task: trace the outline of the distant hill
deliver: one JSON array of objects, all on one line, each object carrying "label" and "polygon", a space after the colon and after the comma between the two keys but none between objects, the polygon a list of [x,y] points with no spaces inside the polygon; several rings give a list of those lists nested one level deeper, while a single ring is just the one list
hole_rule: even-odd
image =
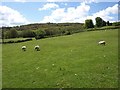
[{"label": "distant hill", "polygon": [[10,27],[2,27],[3,30],[9,30],[14,28],[14,29],[22,31],[20,30],[35,30],[40,29],[53,28],[57,28],[70,27],[76,27],[83,28],[81,27],[85,24],[83,23],[34,23],[36,24],[31,24],[18,26]]}]

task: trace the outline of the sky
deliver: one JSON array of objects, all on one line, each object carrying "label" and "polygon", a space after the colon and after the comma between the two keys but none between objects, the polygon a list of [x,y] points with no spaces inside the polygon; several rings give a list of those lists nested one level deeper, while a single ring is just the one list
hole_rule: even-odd
[{"label": "sky", "polygon": [[46,0],[37,1],[19,0],[5,0],[1,3],[0,4],[0,27],[3,26],[13,26],[29,24],[34,23],[45,23],[49,22],[54,23],[64,23],[68,22],[80,23],[84,23],[86,19],[92,19],[95,25],[95,19],[96,17],[100,17],[104,20],[107,21],[114,22],[118,21],[118,4],[117,0],[111,0],[111,2],[104,2],[106,1],[102,2],[102,0],[76,0],[72,1],[68,0],[50,0],[44,1]]}]

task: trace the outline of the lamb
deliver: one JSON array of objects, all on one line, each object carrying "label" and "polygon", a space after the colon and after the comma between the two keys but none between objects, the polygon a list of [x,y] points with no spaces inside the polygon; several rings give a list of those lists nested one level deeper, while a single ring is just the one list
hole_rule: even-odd
[{"label": "lamb", "polygon": [[40,49],[39,45],[38,45],[34,47],[35,50],[40,51]]},{"label": "lamb", "polygon": [[22,46],[22,50],[25,51],[26,51],[26,46]]},{"label": "lamb", "polygon": [[102,40],[103,41],[99,41],[98,44],[101,45],[105,45],[106,43],[106,42]]}]

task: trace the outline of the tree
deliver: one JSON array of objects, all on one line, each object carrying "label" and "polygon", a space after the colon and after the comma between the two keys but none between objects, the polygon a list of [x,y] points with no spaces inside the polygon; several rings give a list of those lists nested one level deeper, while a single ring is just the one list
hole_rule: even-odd
[{"label": "tree", "polygon": [[102,26],[106,26],[106,23],[103,19]]},{"label": "tree", "polygon": [[16,30],[15,29],[11,29],[13,30],[10,30],[10,38],[14,38],[18,37],[18,34]]},{"label": "tree", "polygon": [[110,25],[109,21],[106,22],[107,26],[111,26]]},{"label": "tree", "polygon": [[18,37],[18,34],[16,30],[15,29],[11,29],[13,30],[10,30],[3,32],[4,36],[2,37],[7,38],[14,38]]},{"label": "tree", "polygon": [[35,33],[31,30],[23,30],[25,31],[21,31],[23,32],[21,33],[23,38],[26,38],[35,37]]},{"label": "tree", "polygon": [[44,30],[38,30],[37,32],[36,30],[36,34],[35,38],[38,39],[44,38],[45,34],[46,34]]},{"label": "tree", "polygon": [[91,19],[87,19],[86,21],[85,19],[85,28],[94,28],[93,21]]},{"label": "tree", "polygon": [[103,22],[102,18],[98,17],[95,18],[96,22],[96,26],[98,27],[102,27],[103,26]]}]

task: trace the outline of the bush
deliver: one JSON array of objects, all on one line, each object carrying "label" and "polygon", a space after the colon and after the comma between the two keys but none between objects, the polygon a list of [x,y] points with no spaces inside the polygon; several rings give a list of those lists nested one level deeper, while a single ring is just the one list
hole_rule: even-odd
[{"label": "bush", "polygon": [[70,35],[72,33],[70,31],[66,31],[65,34],[66,35]]},{"label": "bush", "polygon": [[3,42],[4,44],[9,43],[18,43],[22,42],[31,41],[32,39],[33,38],[30,38],[22,40],[18,40],[16,41],[12,40],[5,42]]},{"label": "bush", "polygon": [[35,38],[36,40],[39,39],[44,38],[45,34],[46,34],[44,30],[39,30],[35,32],[37,33],[36,34]]},{"label": "bush", "polygon": [[7,39],[10,38],[14,38],[18,37],[18,32],[14,29],[11,30],[3,32],[4,35],[2,36]]},{"label": "bush", "polygon": [[35,37],[35,33],[31,30],[24,30],[24,32],[23,30],[21,34],[23,35],[20,35],[24,38],[28,38]]},{"label": "bush", "polygon": [[11,40],[6,43],[15,43],[13,42],[15,41]]},{"label": "bush", "polygon": [[120,22],[114,22],[113,21],[112,26],[120,26]]}]

